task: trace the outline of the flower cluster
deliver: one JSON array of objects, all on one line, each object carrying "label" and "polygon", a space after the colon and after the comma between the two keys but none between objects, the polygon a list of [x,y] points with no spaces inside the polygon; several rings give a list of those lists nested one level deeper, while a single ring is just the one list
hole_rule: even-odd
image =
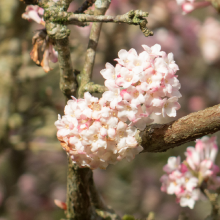
[{"label": "flower cluster", "polygon": [[63,148],[70,154],[73,161],[75,163],[82,167],[88,167],[92,169],[100,168],[105,169],[109,163],[113,164],[124,158],[131,160],[143,149],[136,140],[135,135],[138,131],[135,127],[127,125],[122,119],[123,117],[119,115],[119,112],[110,107],[110,103],[102,98],[99,101],[98,98],[91,96],[88,92],[84,94],[84,99],[75,99],[69,100],[64,110],[65,114],[62,118],[59,115],[59,119],[55,123],[58,129],[57,136]]},{"label": "flower cluster", "polygon": [[[47,72],[51,70],[49,66],[49,61],[51,61],[55,64],[58,60],[58,54],[55,50],[53,46],[53,40],[49,38],[47,34],[46,29],[45,29],[40,30],[35,32],[37,33],[33,36],[32,40],[33,48],[30,54],[31,58],[37,65],[41,65],[45,72]],[[28,5],[26,8],[25,13],[22,14],[22,18],[29,20],[32,20],[41,25],[45,26],[45,22],[43,19],[44,9],[36,5]]]},{"label": "flower cluster", "polygon": [[177,2],[177,4],[181,5],[183,13],[184,14],[190,13],[196,9],[206,7],[210,5],[211,5],[211,3],[207,1],[203,1],[191,0],[176,0]]},{"label": "flower cluster", "polygon": [[146,124],[154,121],[149,118],[151,113],[158,115],[173,117],[176,117],[176,112],[180,107],[178,100],[181,96],[179,91],[180,87],[180,84],[175,74],[179,68],[173,59],[173,53],[166,54],[164,51],[161,51],[161,46],[157,44],[149,48],[147,45],[142,45],[145,50],[138,55],[135,49],[132,49],[128,51],[124,50],[120,50],[118,54],[119,58],[115,59],[118,63],[115,67],[108,63],[106,64],[106,68],[101,71],[102,76],[106,79],[105,85],[109,90],[102,95],[104,99],[110,102],[111,107],[118,110],[121,116],[124,116],[130,120],[134,126],[141,130],[145,128]]},{"label": "flower cluster", "polygon": [[162,186],[161,190],[169,194],[175,194],[177,198],[177,202],[183,207],[187,206],[193,209],[195,202],[202,198],[202,192],[205,188],[213,190],[220,187],[220,177],[217,177],[217,174],[220,170],[218,166],[214,164],[218,149],[216,142],[216,137],[209,138],[206,136],[201,139],[196,140],[195,148],[193,147],[188,147],[185,154],[187,159],[181,164],[180,157],[170,157],[168,160],[168,164],[165,165],[163,170],[167,173],[161,177]]},{"label": "flower cluster", "polygon": [[152,112],[158,115],[176,117],[176,112],[180,107],[178,99],[181,95],[179,92],[180,84],[175,74],[178,68],[173,59],[173,53],[167,54],[161,50],[160,45],[155,45],[151,48],[145,45],[142,45],[145,51],[139,54],[133,49],[128,51],[124,50],[119,50],[119,58],[115,60],[119,63],[115,67],[108,63],[101,73],[106,80],[104,85],[110,90],[104,92],[101,99],[91,96],[88,92],[84,94],[84,99],[75,99],[69,100],[65,108],[65,115],[54,123],[58,129],[57,136],[65,150],[71,155],[73,162],[78,164],[81,167],[88,167],[92,169],[101,168],[105,169],[109,164],[113,164],[124,158],[131,160],[143,149],[136,140],[138,135],[137,128],[143,130],[147,123],[154,121],[149,117]]}]

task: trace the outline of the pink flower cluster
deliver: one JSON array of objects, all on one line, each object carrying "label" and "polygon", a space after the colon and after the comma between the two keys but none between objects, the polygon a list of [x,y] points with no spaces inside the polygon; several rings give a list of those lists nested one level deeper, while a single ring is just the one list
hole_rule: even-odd
[{"label": "pink flower cluster", "polygon": [[119,115],[118,111],[110,107],[109,102],[101,98],[99,101],[98,98],[91,96],[87,91],[84,95],[84,99],[78,99],[69,100],[64,110],[65,114],[62,118],[59,115],[59,119],[55,123],[58,129],[57,136],[60,141],[63,148],[71,155],[73,162],[78,164],[81,167],[88,167],[92,169],[100,168],[105,169],[109,163],[113,164],[122,159],[125,158],[132,160],[136,154],[143,150],[136,140],[135,135],[138,131],[135,127],[127,125],[122,119],[123,117]]},{"label": "pink flower cluster", "polygon": [[188,147],[186,153],[186,159],[182,164],[179,157],[170,157],[168,160],[168,164],[165,165],[163,170],[167,173],[161,177],[162,186],[161,190],[169,194],[175,194],[177,198],[177,202],[183,207],[187,206],[192,209],[194,208],[195,202],[202,198],[202,191],[204,190],[204,186],[208,189],[214,190],[220,187],[220,177],[216,176],[220,169],[214,163],[218,150],[215,136],[210,138],[206,136],[201,139],[196,140],[195,148],[193,147]]},{"label": "pink flower cluster", "polygon": [[206,7],[212,4],[211,3],[211,2],[206,1],[194,0],[176,0],[177,2],[177,4],[181,5],[183,13],[183,14],[187,14],[190,13],[196,9]]},{"label": "pink flower cluster", "polygon": [[116,109],[120,112],[120,116],[124,116],[130,120],[134,126],[141,130],[145,128],[146,124],[154,121],[148,117],[152,113],[165,116],[174,117],[176,116],[176,112],[180,107],[178,100],[181,96],[179,91],[180,85],[176,75],[177,70],[179,70],[178,66],[173,59],[173,54],[169,52],[168,56],[164,51],[161,51],[161,46],[157,44],[149,48],[147,45],[141,45],[145,50],[138,55],[135,49],[131,49],[128,51],[124,50],[120,50],[118,54],[119,58],[115,59],[118,63],[115,67],[108,63],[106,64],[106,68],[101,71],[102,76],[106,79],[105,85],[109,90],[102,95],[104,99],[110,102],[111,108]]},{"label": "pink flower cluster", "polygon": [[58,129],[57,136],[65,150],[71,155],[73,162],[78,164],[81,167],[90,167],[92,170],[99,167],[105,169],[110,163],[112,164],[124,158],[131,160],[143,149],[138,143],[135,137],[137,133],[137,128],[143,130],[146,126],[146,124],[154,121],[149,117],[151,113],[166,115],[172,117],[176,117],[176,112],[180,107],[177,99],[182,96],[179,92],[180,84],[175,74],[178,68],[173,59],[173,53],[167,54],[161,50],[161,46],[157,44],[150,48],[143,44],[145,51],[139,54],[133,49],[128,51],[124,50],[119,51],[118,63],[115,67],[108,63],[106,65],[106,69],[101,70],[101,73],[106,80],[104,85],[110,90],[105,92],[100,100],[90,95],[88,92],[84,94],[84,99],[78,100],[74,98],[68,102],[65,108],[65,116],[59,118],[55,123]]}]

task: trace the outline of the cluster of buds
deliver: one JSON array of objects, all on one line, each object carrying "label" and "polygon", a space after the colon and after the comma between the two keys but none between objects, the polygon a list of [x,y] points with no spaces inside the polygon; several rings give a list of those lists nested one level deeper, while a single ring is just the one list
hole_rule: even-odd
[{"label": "cluster of buds", "polygon": [[[33,48],[30,54],[32,60],[38,65],[42,66],[43,70],[46,72],[50,71],[51,69],[49,66],[49,61],[51,61],[55,64],[58,60],[58,54],[55,50],[53,46],[53,40],[49,38],[47,34],[46,29],[45,29],[40,30],[35,32],[37,33],[33,36],[32,40]],[[39,24],[43,25],[45,28],[45,22],[43,19],[44,9],[36,5],[28,5],[26,8],[25,13],[22,14],[22,18],[23,18],[30,21],[32,20]]]},{"label": "cluster of buds", "polygon": [[78,164],[81,167],[88,167],[92,169],[101,168],[105,169],[109,164],[113,164],[124,158],[131,160],[143,149],[138,142],[138,129],[143,130],[145,126],[153,121],[149,116],[152,113],[166,115],[172,117],[176,117],[176,111],[181,107],[177,101],[181,95],[179,92],[180,85],[175,74],[178,68],[173,59],[173,54],[167,54],[161,50],[160,45],[155,45],[151,48],[145,45],[142,45],[145,51],[139,54],[133,49],[128,51],[124,50],[119,51],[118,63],[115,67],[108,63],[101,73],[106,80],[104,85],[110,90],[104,92],[101,99],[91,96],[88,92],[84,94],[84,99],[75,99],[69,100],[64,110],[65,114],[61,119],[61,115],[55,123],[58,130],[57,136],[60,141],[62,146],[69,154],[72,158],[73,162]]},{"label": "cluster of buds", "polygon": [[176,0],[178,5],[181,5],[181,9],[182,7],[183,14],[187,14],[190,13],[196,9],[203,8],[208,6],[211,5],[211,2],[207,1],[203,1],[203,0],[202,1],[198,0],[199,1],[195,0]]},{"label": "cluster of buds", "polygon": [[181,164],[180,157],[170,157],[168,160],[168,164],[165,165],[163,170],[167,173],[161,177],[162,186],[161,190],[169,194],[175,194],[177,198],[177,202],[180,203],[180,206],[185,207],[187,206],[192,209],[194,208],[195,202],[204,197],[202,193],[205,189],[211,190],[215,190],[220,187],[220,177],[216,176],[220,169],[218,166],[214,164],[218,149],[216,141],[216,137],[209,138],[206,136],[201,139],[196,140],[195,148],[193,147],[188,147],[185,154],[187,159]]}]

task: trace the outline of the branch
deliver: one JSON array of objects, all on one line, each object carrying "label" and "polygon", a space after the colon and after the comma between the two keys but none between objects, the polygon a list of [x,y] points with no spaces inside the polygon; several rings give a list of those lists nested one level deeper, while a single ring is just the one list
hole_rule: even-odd
[{"label": "branch", "polygon": [[59,5],[55,2],[51,0],[45,3],[43,2],[46,0],[42,0],[41,3],[43,6],[45,11],[44,15],[45,23],[46,21],[46,25],[47,35],[54,40],[56,49],[58,53],[59,66],[60,70],[60,88],[64,95],[65,95],[69,100],[74,93],[75,93],[77,85],[74,72],[72,68],[70,52],[69,41],[68,37],[70,33],[70,31],[65,25],[61,24],[54,23],[50,21],[48,14],[50,15],[50,12],[53,11],[59,10],[65,12],[69,6],[70,0],[64,1],[59,1]]},{"label": "branch", "polygon": [[39,0],[21,0],[19,1],[23,2],[28,5],[38,5],[39,4]]},{"label": "branch", "polygon": [[211,214],[208,216],[207,217],[205,220],[219,220],[219,218],[220,216],[218,215],[219,211],[218,198],[218,194],[216,193],[210,193],[206,188],[205,191],[204,190],[206,196],[207,196],[211,204],[212,208]]},{"label": "branch", "polygon": [[90,82],[86,84],[84,88],[85,93],[86,92],[93,93],[103,93],[108,90],[107,89],[105,86],[97,84],[92,83],[94,82]]},{"label": "branch", "polygon": [[[74,14],[70,12],[66,14],[68,24],[71,24],[76,21],[87,22],[103,22],[110,23],[108,22],[115,23],[125,23],[133,25],[137,25],[140,24],[141,20],[146,19],[144,18],[148,16],[148,14],[147,12],[143,12],[140,10],[135,10],[137,11],[132,10],[127,13],[123,15],[112,16],[108,15],[102,15],[96,16],[98,15],[79,14]],[[59,19],[59,16],[62,16],[59,13],[55,19]],[[137,19],[138,18],[140,19]]]},{"label": "branch", "polygon": [[51,17],[52,18],[50,18],[52,22],[63,22],[67,24],[72,24],[77,25],[84,26],[87,24],[84,22],[103,22],[120,23],[118,24],[125,23],[131,25],[139,25],[141,30],[144,34],[145,36],[149,36],[153,35],[153,32],[147,29],[146,24],[148,23],[146,18],[149,14],[140,10],[132,10],[127,13],[123,15],[113,16],[105,15],[107,16],[94,14],[95,15],[81,14],[77,14],[70,12],[50,11],[51,12],[47,15]]},{"label": "branch", "polygon": [[142,152],[163,152],[167,150],[181,145],[188,142],[192,141],[205,135],[214,133],[220,130],[220,104],[215,106],[190,114],[175,121],[171,122],[167,124],[155,124],[147,126],[144,131],[140,133],[141,140],[139,141],[144,149]]},{"label": "branch", "polygon": [[95,0],[86,0],[79,9],[74,12],[75,14],[79,14],[82,13],[94,4]]},{"label": "branch", "polygon": [[[78,92],[79,97],[83,97],[85,90],[86,86],[91,86],[89,85],[91,84],[87,85],[90,81],[90,80],[92,73],[95,59],[96,51],[96,50],[98,43],[99,38],[102,25],[102,23],[93,23],[90,34],[88,46],[86,53],[85,64],[83,69],[81,73],[77,76],[78,82],[80,85]],[[105,13],[109,6],[109,2],[106,0],[100,2],[101,5],[97,7],[97,4],[94,12],[96,16],[97,15],[103,14]]]},{"label": "branch", "polygon": [[90,214],[91,216],[92,209],[89,197],[87,193],[88,184],[87,186],[89,175],[90,177],[91,170],[88,168],[81,169],[72,163],[72,159],[69,157],[68,167],[67,186],[67,205],[66,216],[68,220],[70,219],[74,219],[79,220],[77,219],[90,220],[91,218]]}]

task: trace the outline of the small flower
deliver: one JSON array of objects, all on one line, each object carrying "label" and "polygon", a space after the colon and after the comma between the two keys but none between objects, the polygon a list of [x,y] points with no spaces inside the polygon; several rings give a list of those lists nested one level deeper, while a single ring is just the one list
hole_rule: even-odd
[{"label": "small flower", "polygon": [[36,5],[28,5],[27,7],[26,5],[25,13],[22,14],[22,18],[28,20],[32,20],[38,23],[43,25],[44,27],[45,25],[45,23],[42,17],[44,13],[44,9]]},{"label": "small flower", "polygon": [[195,189],[191,192],[186,191],[179,199],[180,206],[184,207],[188,207],[187,206],[191,209],[193,209],[196,201],[198,201],[200,197],[200,193],[201,193],[199,189]]},{"label": "small flower", "polygon": [[170,117],[174,117],[176,116],[176,112],[180,107],[179,103],[177,102],[178,98],[174,96],[175,97],[168,98],[170,99],[165,98],[163,101],[162,114],[164,118],[167,114]]}]

